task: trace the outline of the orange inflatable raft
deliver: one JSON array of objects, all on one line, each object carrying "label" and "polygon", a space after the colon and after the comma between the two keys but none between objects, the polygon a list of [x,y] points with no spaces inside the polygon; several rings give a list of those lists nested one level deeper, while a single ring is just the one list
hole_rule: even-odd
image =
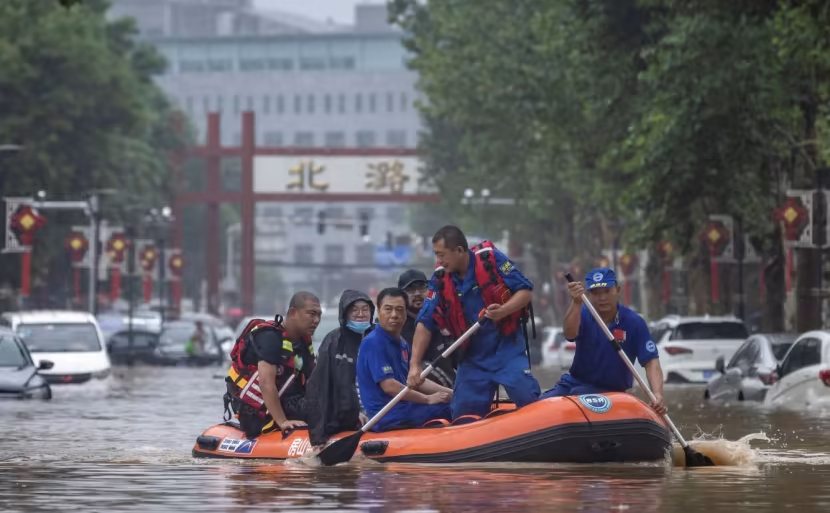
[{"label": "orange inflatable raft", "polygon": [[[665,458],[671,443],[671,434],[661,418],[647,405],[634,396],[624,393],[609,393],[544,399],[520,409],[503,404],[482,419],[457,419],[453,425],[442,420],[431,421],[419,428],[395,430],[380,433],[370,432],[363,435],[357,453],[379,462],[429,463],[510,462],[588,463],[657,461]],[[307,431],[303,428],[288,433],[274,432],[249,440],[233,421],[212,426],[198,437],[192,451],[193,457],[200,457],[284,460],[303,457],[311,450]],[[352,431],[333,436],[331,441],[348,436]]]}]

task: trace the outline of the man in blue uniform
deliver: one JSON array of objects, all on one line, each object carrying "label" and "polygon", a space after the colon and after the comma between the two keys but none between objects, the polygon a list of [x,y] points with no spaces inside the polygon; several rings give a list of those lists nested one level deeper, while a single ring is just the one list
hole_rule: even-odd
[{"label": "man in blue uniform", "polygon": [[618,303],[619,288],[614,271],[608,268],[598,268],[587,273],[584,286],[580,281],[572,281],[568,286],[572,301],[564,317],[563,332],[566,340],[577,342],[574,357],[569,373],[564,374],[557,386],[542,394],[541,398],[611,392],[625,392],[633,386],[633,377],[630,370],[620,357],[581,299],[587,287],[589,300],[617,340],[621,342],[624,352],[632,363],[637,360],[645,369],[649,385],[657,400],[652,406],[659,415],[667,412],[663,398],[663,373],[659,362],[657,349],[645,320],[632,310]]},{"label": "man in blue uniform", "polygon": [[[357,360],[357,377],[360,396],[367,414],[371,418],[387,405],[404,387],[409,369],[410,348],[401,335],[407,313],[407,298],[404,292],[396,288],[388,288],[380,292],[377,299],[378,324],[361,342]],[[433,419],[450,419],[449,403],[453,391],[431,381],[425,381],[418,387],[412,387],[403,397],[371,430],[382,431],[395,428],[418,427]]]},{"label": "man in blue uniform", "polygon": [[[537,401],[540,391],[538,383],[531,374],[523,331],[517,319],[531,299],[532,285],[506,256],[494,247],[471,250],[463,233],[456,226],[444,226],[432,238],[434,252],[445,273],[442,278],[438,272],[431,280],[427,298],[418,316],[412,351],[408,381],[409,386],[421,385],[422,358],[430,342],[431,334],[440,319],[454,318],[456,329],[449,334],[455,339],[476,322],[481,311],[486,308],[486,316],[477,332],[472,336],[459,360],[451,407],[454,420],[466,415],[483,417],[490,411],[492,400],[499,386],[503,386],[518,408]],[[493,256],[496,262],[485,260]],[[494,297],[503,299],[495,302]]]}]

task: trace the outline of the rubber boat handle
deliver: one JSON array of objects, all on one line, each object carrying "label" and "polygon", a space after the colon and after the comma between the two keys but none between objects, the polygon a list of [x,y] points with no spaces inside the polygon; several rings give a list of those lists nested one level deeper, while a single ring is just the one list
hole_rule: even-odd
[{"label": "rubber boat handle", "polygon": [[[596,322],[602,329],[609,341],[627,366],[640,387],[644,390],[648,397],[652,402],[656,402],[656,398],[650,388],[640,376],[627,356],[622,350],[622,348],[598,313],[584,292],[581,296],[582,302],[589,311]],[[688,444],[667,414],[663,414],[663,418],[674,434],[680,444],[684,449],[688,447]],[[571,273],[569,272],[565,274],[565,279],[570,283],[575,281]]]},{"label": "rubber boat handle", "polygon": [[[437,363],[451,354],[477,331],[486,319],[485,315],[486,309],[483,309],[479,314],[478,321],[475,323],[426,368],[421,372],[420,376],[423,380],[431,373]],[[383,416],[397,404],[410,389],[407,385],[382,409],[359,430],[364,433],[371,429]]]}]

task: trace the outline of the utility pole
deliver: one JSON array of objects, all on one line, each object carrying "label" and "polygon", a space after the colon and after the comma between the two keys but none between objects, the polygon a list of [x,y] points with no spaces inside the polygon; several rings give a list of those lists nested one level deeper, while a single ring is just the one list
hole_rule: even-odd
[{"label": "utility pole", "polygon": [[134,288],[136,265],[136,231],[133,225],[129,224],[126,228],[126,236],[129,243],[127,261],[127,271],[128,279],[127,284],[128,306],[128,357],[127,362],[128,366],[133,366],[133,355],[134,337],[133,328],[134,306]]}]

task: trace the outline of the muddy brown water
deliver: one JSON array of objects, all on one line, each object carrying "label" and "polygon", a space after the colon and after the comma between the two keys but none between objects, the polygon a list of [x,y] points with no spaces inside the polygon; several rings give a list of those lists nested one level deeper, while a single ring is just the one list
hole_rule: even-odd
[{"label": "muddy brown water", "polygon": [[[688,439],[702,432],[734,442],[714,442],[736,453],[742,461],[740,466],[688,470],[663,464],[571,465],[538,465],[516,464],[446,466],[356,463],[330,468],[312,468],[302,465],[192,459],[190,452],[196,437],[207,427],[221,420],[223,380],[213,378],[221,369],[153,368],[120,368],[108,382],[57,386],[51,403],[7,401],[0,404],[0,512],[236,511],[503,512],[701,512],[830,511],[830,410],[817,407],[807,411],[774,410],[747,403],[723,404],[704,403],[702,387],[675,387],[665,390],[671,417]],[[545,390],[559,377],[543,370],[534,370]],[[735,443],[739,438],[762,433],[769,439]]]}]

